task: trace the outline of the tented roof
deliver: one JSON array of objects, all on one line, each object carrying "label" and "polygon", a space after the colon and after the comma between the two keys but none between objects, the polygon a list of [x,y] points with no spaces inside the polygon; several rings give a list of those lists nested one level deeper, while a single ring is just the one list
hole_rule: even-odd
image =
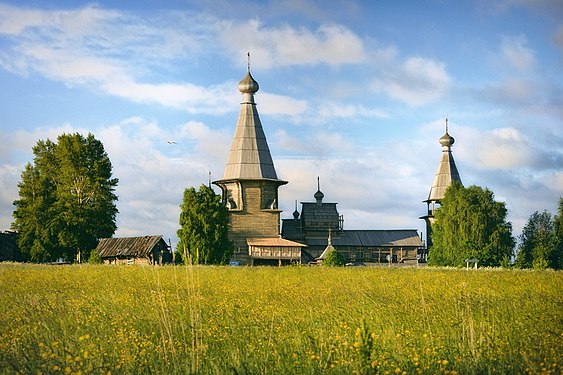
[{"label": "tented roof", "polygon": [[278,180],[266,138],[258,113],[254,99],[254,94],[259,88],[258,84],[252,77],[248,71],[247,74],[239,84],[239,90],[243,95],[240,112],[233,140],[224,173],[223,180],[244,179],[269,179]]},{"label": "tented roof", "polygon": [[454,182],[462,183],[460,176],[451,151],[451,146],[454,142],[454,138],[449,135],[447,131],[440,139],[440,143],[442,146],[442,156],[431,187],[427,201],[439,201],[443,199],[447,188]]}]

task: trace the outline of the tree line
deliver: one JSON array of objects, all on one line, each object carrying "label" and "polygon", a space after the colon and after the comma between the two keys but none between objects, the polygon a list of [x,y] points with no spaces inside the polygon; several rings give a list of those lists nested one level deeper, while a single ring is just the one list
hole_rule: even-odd
[{"label": "tree line", "polygon": [[[86,136],[76,133],[59,135],[56,142],[39,140],[33,148],[34,160],[26,165],[18,184],[19,198],[14,204],[12,229],[18,233],[18,245],[25,261],[40,262],[54,261],[61,258],[68,261],[85,260],[101,238],[111,237],[115,233],[117,211],[115,190],[119,179],[112,177],[112,165],[102,143],[91,134]],[[430,265],[451,266],[463,266],[467,259],[477,259],[482,266],[514,266],[522,268],[563,268],[563,197],[559,201],[558,214],[553,216],[547,211],[532,213],[517,242],[512,235],[512,224],[506,220],[507,212],[505,203],[495,201],[493,191],[476,186],[465,187],[455,182],[447,190],[435,213],[432,237],[433,245],[429,252],[428,261]],[[226,264],[234,252],[233,244],[228,237],[228,210],[210,186],[202,185],[197,191],[194,187],[185,188],[179,221],[177,257],[184,262],[194,264]]]}]

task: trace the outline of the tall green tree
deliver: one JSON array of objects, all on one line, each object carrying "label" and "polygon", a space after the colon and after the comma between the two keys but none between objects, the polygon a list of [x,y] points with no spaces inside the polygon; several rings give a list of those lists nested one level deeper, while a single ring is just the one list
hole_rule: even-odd
[{"label": "tall green tree", "polygon": [[495,201],[492,191],[476,186],[464,187],[458,183],[453,183],[447,190],[439,208],[436,211],[432,237],[433,245],[429,252],[428,261],[430,265],[463,266],[466,259],[477,259],[482,266],[498,266],[507,262],[513,253],[514,243],[511,223],[506,221],[507,210],[504,203]]},{"label": "tall green tree", "polygon": [[547,211],[539,212],[537,211],[532,214],[519,237],[520,242],[516,262],[516,266],[522,268],[529,268],[542,269],[547,268],[560,269],[562,265],[561,252],[561,220],[562,200],[560,200],[559,215],[554,217]]},{"label": "tall green tree", "polygon": [[232,256],[234,249],[233,243],[228,238],[228,228],[229,218],[227,208],[222,204],[221,199],[210,187],[202,185],[197,191],[193,187],[185,189],[179,222],[180,228],[177,232],[179,239],[178,250],[182,255],[184,262],[190,261],[194,264],[226,264]]},{"label": "tall green tree", "polygon": [[35,162],[26,164],[19,185],[19,199],[14,202],[15,208],[12,228],[19,232],[19,245],[21,250],[31,261],[40,262],[52,260],[62,257],[69,261],[78,258],[95,247],[99,238],[112,236],[115,231],[117,210],[115,203],[117,197],[114,193],[118,180],[112,177],[112,165],[102,143],[91,134],[85,137],[79,133],[59,135],[56,143],[48,139],[44,141],[40,140],[33,149]]}]

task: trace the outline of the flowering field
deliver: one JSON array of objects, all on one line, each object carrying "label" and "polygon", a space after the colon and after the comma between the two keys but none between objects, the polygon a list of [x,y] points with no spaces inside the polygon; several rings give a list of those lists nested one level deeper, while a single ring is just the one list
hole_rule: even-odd
[{"label": "flowering field", "polygon": [[164,373],[271,374],[294,373],[442,373],[446,374],[491,373],[561,373],[563,346],[563,273],[546,271],[472,270],[418,268],[329,268],[289,267],[283,268],[92,266],[48,266],[0,264],[0,373]]}]

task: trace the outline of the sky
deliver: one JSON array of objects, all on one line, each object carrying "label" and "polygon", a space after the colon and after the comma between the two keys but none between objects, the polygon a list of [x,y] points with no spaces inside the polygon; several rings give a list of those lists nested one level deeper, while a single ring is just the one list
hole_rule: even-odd
[{"label": "sky", "polygon": [[451,148],[464,186],[476,185],[492,190],[497,201],[505,201],[514,236],[518,236],[532,212],[546,210],[554,214],[563,191],[563,2],[557,0],[394,1],[312,0],[252,1],[202,0],[100,1],[96,2],[22,0],[0,2],[0,230],[9,229],[22,171],[27,163],[33,163],[32,147],[40,140],[55,140],[61,133],[91,133],[102,141],[112,163],[114,177],[119,178],[116,236],[161,235],[175,243],[183,191],[222,177],[240,108],[241,95],[236,86],[246,73],[249,53],[252,74],[261,87],[255,98],[279,179],[290,181],[278,190],[282,218],[291,218],[297,202],[313,201],[319,176],[325,202],[337,202],[346,229],[424,229],[425,202],[442,153],[438,140],[444,134],[446,117],[455,143]]}]

